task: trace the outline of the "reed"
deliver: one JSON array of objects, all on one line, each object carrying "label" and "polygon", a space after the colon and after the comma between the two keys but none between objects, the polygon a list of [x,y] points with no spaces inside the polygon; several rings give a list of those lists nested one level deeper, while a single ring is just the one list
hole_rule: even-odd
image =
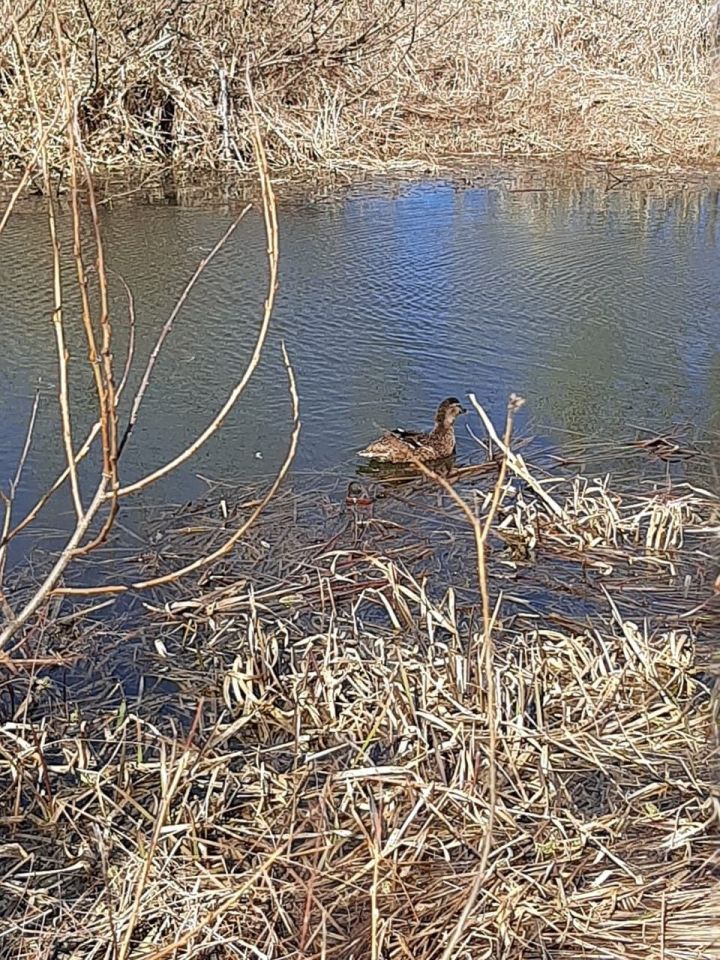
[{"label": "reed", "polygon": [[[720,887],[717,880],[717,701],[706,671],[716,613],[710,568],[700,577],[697,562],[715,538],[718,499],[687,482],[594,480],[514,453],[499,473],[493,461],[447,474],[440,488],[424,480],[367,486],[362,498],[287,489],[266,508],[249,537],[211,573],[187,577],[149,599],[141,620],[98,623],[69,612],[38,631],[32,668],[7,675],[0,690],[0,751],[2,936],[7,955],[128,958],[402,958],[527,957],[683,960],[720,957]],[[206,553],[232,522],[252,514],[261,491],[217,488],[202,502],[149,514],[146,550],[128,562],[130,579]],[[473,568],[474,534],[458,496],[486,531],[488,594],[492,601],[492,646]],[[40,665],[48,654],[67,665],[69,684]]]},{"label": "reed", "polygon": [[[135,392],[124,428],[120,426],[119,405],[133,365],[135,338],[135,311],[132,291],[121,277],[128,301],[126,351],[121,374],[116,365],[113,319],[110,314],[107,267],[95,185],[78,122],[75,90],[68,66],[72,61],[72,45],[64,32],[61,17],[54,11],[52,21],[61,69],[60,82],[65,115],[60,127],[69,158],[71,255],[67,257],[60,240],[59,225],[65,211],[54,195],[49,147],[53,126],[46,127],[41,107],[42,95],[25,51],[18,39],[21,63],[32,102],[38,142],[37,157],[41,167],[51,256],[53,308],[50,319],[56,348],[58,417],[57,432],[65,455],[66,467],[19,522],[13,516],[15,497],[32,442],[39,397],[33,405],[25,441],[8,494],[0,492],[3,514],[0,538],[0,661],[11,665],[13,654],[25,647],[25,628],[48,616],[49,606],[58,598],[77,591],[63,582],[70,569],[109,541],[124,500],[141,493],[191,458],[217,433],[242,396],[262,356],[273,311],[278,279],[278,229],[276,205],[263,144],[256,122],[251,141],[257,165],[267,248],[268,278],[262,315],[248,362],[220,409],[197,435],[169,461],[125,484],[120,459],[135,429],[156,362],[191,290],[252,206],[248,203],[198,266],[158,333]],[[31,527],[63,484],[68,483],[75,515],[73,528],[28,596],[5,589],[8,547],[19,534]],[[287,374],[293,424],[286,458],[252,516],[206,556],[194,557],[186,566],[139,583],[95,590],[82,588],[81,593],[118,593],[164,585],[215,562],[233,549],[280,486],[295,455],[300,429],[299,401],[292,367],[284,343],[281,348]],[[71,389],[71,369],[81,357],[91,374],[96,400],[95,422],[81,443],[75,436],[78,387]],[[82,336],[76,339],[69,334],[63,288],[69,260],[79,295]],[[98,440],[102,462],[88,482],[92,491],[86,498],[80,484],[80,466]],[[21,191],[14,189],[0,223],[2,233],[14,211]],[[90,295],[89,269],[96,271],[97,293]],[[16,39],[20,36],[16,18],[11,29]],[[19,186],[31,176],[27,164]]]},{"label": "reed", "polygon": [[[253,165],[253,112],[259,113],[271,168],[280,171],[410,168],[492,156],[572,157],[666,165],[715,163],[718,153],[717,4],[709,0],[687,3],[665,0],[595,3],[555,0],[528,2],[438,0],[339,0],[304,3],[297,0],[212,0],[202,3],[148,0],[121,7],[109,0],[29,2],[22,6],[2,0],[0,43],[0,150],[6,175],[38,167],[38,123],[25,61],[34,82],[54,176],[69,169],[68,143],[61,130],[66,69],[74,92],[75,119],[92,170],[119,175],[169,169],[182,181],[210,172],[247,172]],[[62,33],[58,43],[53,20],[57,13]],[[65,68],[61,51],[68,46]]]}]

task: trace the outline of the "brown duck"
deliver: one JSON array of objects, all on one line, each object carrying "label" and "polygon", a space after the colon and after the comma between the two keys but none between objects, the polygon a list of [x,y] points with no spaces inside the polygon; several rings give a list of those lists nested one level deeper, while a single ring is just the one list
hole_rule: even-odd
[{"label": "brown duck", "polygon": [[467,412],[456,397],[450,397],[442,401],[437,409],[434,428],[428,433],[416,432],[399,429],[388,432],[359,452],[359,456],[392,463],[412,463],[413,459],[428,462],[444,459],[452,455],[455,449],[454,423],[457,417]]}]

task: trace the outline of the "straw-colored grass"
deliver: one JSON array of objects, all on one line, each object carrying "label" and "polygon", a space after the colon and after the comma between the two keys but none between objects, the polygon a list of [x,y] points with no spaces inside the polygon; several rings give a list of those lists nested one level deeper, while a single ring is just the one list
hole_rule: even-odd
[{"label": "straw-colored grass", "polygon": [[57,171],[67,167],[66,142],[59,127],[64,115],[62,70],[53,17],[59,15],[84,147],[94,169],[120,173],[162,167],[189,178],[208,171],[246,171],[251,163],[250,132],[253,101],[261,114],[271,167],[332,170],[427,165],[492,156],[566,156],[657,164],[714,164],[718,156],[719,107],[717,77],[718,6],[713,0],[606,0],[475,0],[323,0],[319,2],[239,0],[180,3],[170,0],[144,0],[123,6],[109,0],[30,2],[24,5],[2,0],[0,8],[0,154],[4,173],[17,173],[34,157],[40,135],[27,72],[36,84],[38,105],[49,140],[50,155]]},{"label": "straw-colored grass", "polygon": [[[483,640],[469,529],[449,498],[424,484],[392,487],[371,506],[342,506],[332,497],[286,492],[237,554],[210,577],[178,586],[133,631],[113,625],[84,629],[61,623],[40,629],[32,652],[93,662],[93,692],[82,697],[82,667],[69,694],[56,679],[17,674],[2,689],[5,719],[0,729],[2,939],[6,955],[21,958],[342,958],[440,959],[459,933],[451,958],[674,960],[720,959],[716,702],[701,672],[700,644],[713,622],[710,586],[698,577],[698,549],[715,529],[718,501],[687,484],[619,486],[558,473],[546,477],[517,458],[511,468],[490,551],[491,592],[498,603],[494,660],[497,788],[490,789],[490,717],[481,654]],[[159,515],[140,563],[156,568],[208,549],[231,517],[251,508],[216,495],[208,504]],[[468,503],[487,503],[489,466],[451,479]],[[457,927],[478,870],[492,804],[495,822],[486,874],[466,923]],[[137,662],[146,679],[137,694],[123,698],[107,664]],[[439,554],[446,558],[438,573],[426,575]],[[152,676],[170,685],[153,693]]]}]

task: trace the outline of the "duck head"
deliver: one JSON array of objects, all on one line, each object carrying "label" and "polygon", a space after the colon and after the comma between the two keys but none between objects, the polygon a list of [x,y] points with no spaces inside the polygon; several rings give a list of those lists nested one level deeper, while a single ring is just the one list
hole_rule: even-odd
[{"label": "duck head", "polygon": [[447,428],[452,426],[458,417],[467,413],[467,411],[462,405],[458,399],[454,397],[450,397],[443,400],[438,407],[435,420],[437,424]]}]

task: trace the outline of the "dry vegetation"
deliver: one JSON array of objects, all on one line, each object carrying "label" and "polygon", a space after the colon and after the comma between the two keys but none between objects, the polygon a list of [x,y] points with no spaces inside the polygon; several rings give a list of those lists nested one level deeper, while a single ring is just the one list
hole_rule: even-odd
[{"label": "dry vegetation", "polygon": [[271,168],[334,170],[422,164],[490,156],[570,156],[660,164],[713,164],[718,157],[717,4],[708,0],[515,0],[313,0],[211,0],[203,3],[156,0],[119,4],[110,0],[29,0],[23,5],[3,0],[0,5],[0,153],[5,174],[16,174],[37,156],[39,112],[55,172],[68,168],[67,141],[58,125],[63,114],[63,70],[52,16],[60,17],[78,125],[92,168],[114,173],[171,167],[178,177],[195,177],[209,171],[246,171],[251,164],[252,99],[261,115]]},{"label": "dry vegetation", "polygon": [[[268,63],[250,70],[258,121],[249,133],[239,100],[227,114],[228,147],[247,162],[248,136],[260,178],[267,247],[267,294],[250,363],[207,428],[172,460],[142,477],[127,478],[125,458],[158,354],[192,288],[234,226],[201,263],[164,325],[132,399],[124,395],[133,363],[134,310],[110,314],[104,244],[89,165],[101,162],[155,162],[169,150],[179,163],[219,164],[218,142],[202,124],[202,89],[188,102],[189,77],[207,75],[217,48],[201,53],[201,21],[160,42],[140,32],[117,66],[119,102],[113,91],[98,11],[82,5],[65,19],[32,2],[9,30],[36,109],[33,121],[13,112],[17,164],[36,150],[47,204],[54,296],[50,333],[57,347],[58,435],[67,468],[26,516],[14,516],[38,407],[33,408],[16,473],[2,495],[0,554],[0,955],[19,960],[223,960],[233,958],[373,960],[578,960],[720,960],[716,667],[706,652],[718,617],[710,566],[720,501],[683,476],[683,464],[702,460],[700,451],[663,436],[632,443],[622,454],[663,460],[655,479],[621,482],[583,477],[547,457],[528,466],[511,432],[514,398],[502,440],[475,399],[471,399],[489,440],[477,463],[411,479],[379,478],[340,497],[294,491],[284,482],[299,439],[299,406],[290,359],[285,355],[292,422],[286,459],[275,479],[241,496],[215,490],[207,502],[153,516],[143,553],[100,567],[97,549],[111,543],[126,503],[197,452],[241,397],[264,346],[275,295],[279,244],[275,204],[259,126],[265,121],[275,162],[307,160],[308,138],[296,135],[270,94]],[[63,485],[70,490],[74,517],[64,545],[41,566],[6,569],[8,547],[21,530],[29,536],[52,495]],[[300,99],[299,64],[274,33],[289,27],[266,9],[262,35]],[[371,76],[370,44],[388,43],[385,25],[337,58],[337,75]],[[166,99],[179,48],[186,50],[169,139],[158,138],[156,94]],[[74,432],[81,385],[70,373],[87,362],[97,420],[86,438]],[[96,22],[96,63],[110,86],[85,86],[77,32]],[[123,113],[128,84],[163,67],[164,85],[144,85],[146,112]],[[66,323],[64,290],[76,279],[82,327]],[[67,161],[70,204],[55,203],[52,171]],[[353,28],[348,6],[337,5],[338,20],[316,45]],[[172,16],[201,19],[209,4],[179,6]],[[386,83],[410,83],[408,58]],[[113,578],[87,585],[93,562]],[[73,234],[73,248],[58,241],[59,219]],[[116,596],[143,600],[123,616]],[[340,162],[335,147],[312,162]],[[17,192],[0,221],[0,234],[12,213]]]},{"label": "dry vegetation", "polygon": [[[529,465],[476,407],[495,455],[437,476],[353,485],[346,498],[267,487],[243,493],[215,490],[206,502],[151,515],[145,551],[111,566],[113,581],[84,587],[87,564],[68,580],[125,503],[120,433],[100,414],[95,442],[111,452],[97,487],[105,496],[87,525],[85,492],[74,533],[39,584],[21,570],[5,578],[0,686],[0,955],[25,960],[189,960],[195,958],[487,960],[720,960],[716,693],[706,652],[717,617],[708,562],[720,508],[719,499],[682,479],[682,464],[702,457],[673,438],[649,438],[622,451],[678,464],[649,483],[591,480],[545,460]],[[76,590],[111,596],[130,587],[146,601],[143,609],[99,618],[60,599]],[[4,509],[8,518],[22,459]],[[17,529],[6,520],[3,542]]]},{"label": "dry vegetation", "polygon": [[[324,958],[689,960],[720,958],[716,701],[697,646],[717,617],[697,568],[698,551],[716,523],[718,500],[684,483],[619,488],[557,470],[552,476],[513,457],[491,537],[490,590],[498,605],[491,635],[485,633],[473,568],[471,530],[447,493],[422,482],[364,490],[346,506],[340,497],[285,491],[236,553],[211,573],[161,595],[129,626],[56,619],[33,633],[34,668],[18,670],[1,688],[0,779],[2,786],[2,932],[9,956],[20,958]],[[132,576],[169,569],[181,558],[207,554],[232,522],[251,511],[255,490],[234,501],[220,490],[205,502],[155,515],[147,533],[153,547],[128,563]],[[486,516],[498,468],[492,463],[450,477],[454,490]],[[67,664],[71,681],[42,669],[42,656]],[[489,688],[484,656],[491,650]]]}]

